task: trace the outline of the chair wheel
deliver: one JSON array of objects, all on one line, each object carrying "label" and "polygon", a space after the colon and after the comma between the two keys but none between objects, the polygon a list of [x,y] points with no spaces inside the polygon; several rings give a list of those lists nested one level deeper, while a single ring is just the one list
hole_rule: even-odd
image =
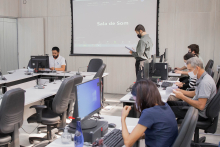
[{"label": "chair wheel", "polygon": [[31,139],[29,139],[29,143],[32,144],[35,142]]}]

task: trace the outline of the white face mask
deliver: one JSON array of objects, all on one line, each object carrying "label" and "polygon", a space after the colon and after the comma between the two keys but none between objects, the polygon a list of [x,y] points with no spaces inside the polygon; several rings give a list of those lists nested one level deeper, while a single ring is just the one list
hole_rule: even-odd
[{"label": "white face mask", "polygon": [[193,79],[197,78],[198,71],[196,75],[192,72],[196,69],[194,69],[194,70],[188,73],[188,74],[190,77],[191,78],[195,78]]},{"label": "white face mask", "polygon": [[187,67],[187,65],[184,61],[184,66]]}]

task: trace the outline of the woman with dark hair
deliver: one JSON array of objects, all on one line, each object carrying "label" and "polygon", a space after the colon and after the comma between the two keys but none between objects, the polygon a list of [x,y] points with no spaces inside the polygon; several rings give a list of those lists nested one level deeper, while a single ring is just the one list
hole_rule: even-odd
[{"label": "woman with dark hair", "polygon": [[132,146],[136,141],[145,136],[145,143],[147,147],[171,147],[175,140],[178,134],[178,129],[177,124],[174,113],[170,107],[167,103],[162,102],[160,94],[156,86],[153,82],[149,80],[144,79],[135,83],[132,89],[132,94],[136,102],[136,110],[141,113],[141,115],[138,123],[130,134],[129,133],[126,124],[126,118],[128,115],[131,108],[130,106],[125,106],[122,111],[122,115],[121,119],[122,125],[122,134],[124,141],[125,146],[128,147]]}]

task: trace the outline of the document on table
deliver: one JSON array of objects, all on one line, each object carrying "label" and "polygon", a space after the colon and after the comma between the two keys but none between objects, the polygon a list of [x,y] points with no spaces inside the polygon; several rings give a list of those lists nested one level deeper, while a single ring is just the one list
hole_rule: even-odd
[{"label": "document on table", "polygon": [[126,46],[124,47],[133,52],[137,52],[133,50],[132,47]]}]

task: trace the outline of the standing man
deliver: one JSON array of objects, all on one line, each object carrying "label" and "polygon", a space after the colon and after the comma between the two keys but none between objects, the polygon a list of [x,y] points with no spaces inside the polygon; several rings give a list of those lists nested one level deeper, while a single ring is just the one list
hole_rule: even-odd
[{"label": "standing man", "polygon": [[60,49],[57,47],[53,47],[52,50],[52,56],[49,57],[49,62],[51,71],[52,70],[61,71],[65,71],[66,65],[65,58],[59,55]]},{"label": "standing man", "polygon": [[140,38],[140,39],[137,46],[136,51],[137,52],[134,52],[130,51],[130,54],[135,57],[136,61],[135,65],[136,71],[136,77],[140,68],[141,70],[144,65],[144,61],[151,58],[150,55],[151,57],[151,50],[153,46],[152,40],[151,39],[147,33],[146,34],[145,29],[143,25],[140,24],[136,26],[135,31],[137,33],[137,37]]}]

